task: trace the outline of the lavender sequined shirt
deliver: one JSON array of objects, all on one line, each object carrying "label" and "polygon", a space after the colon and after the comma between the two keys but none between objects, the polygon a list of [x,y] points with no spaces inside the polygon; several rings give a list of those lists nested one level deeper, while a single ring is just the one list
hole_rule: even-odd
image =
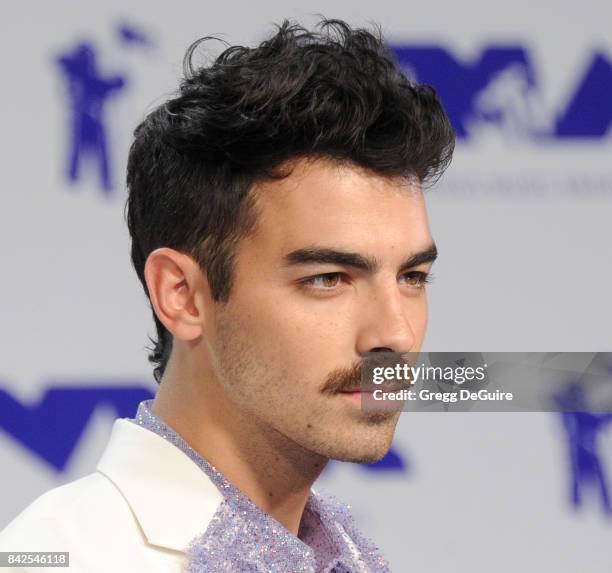
[{"label": "lavender sequined shirt", "polygon": [[187,551],[188,561],[186,573],[390,573],[388,564],[375,545],[359,532],[347,506],[329,495],[325,496],[311,489],[300,525],[299,538],[271,516],[264,512],[191,447],[185,441],[179,434],[152,413],[150,407],[152,399],[140,402],[135,419],[129,420],[158,434],[181,450],[204,471],[221,492],[224,498],[205,531],[198,533],[190,543]]}]

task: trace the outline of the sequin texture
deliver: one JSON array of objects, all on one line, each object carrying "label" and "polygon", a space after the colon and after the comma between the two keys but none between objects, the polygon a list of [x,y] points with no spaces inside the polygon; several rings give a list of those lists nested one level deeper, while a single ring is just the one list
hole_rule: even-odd
[{"label": "sequin texture", "polygon": [[179,434],[153,414],[150,407],[152,400],[144,400],[139,405],[135,418],[129,420],[158,434],[177,447],[201,468],[221,492],[224,498],[209,524],[203,524],[205,531],[197,532],[187,549],[188,563],[185,573],[390,573],[388,563],[374,544],[360,533],[347,505],[330,495],[324,495],[311,488],[300,526],[300,539],[271,516],[263,511],[240,490],[228,481],[219,471],[187,444]]}]

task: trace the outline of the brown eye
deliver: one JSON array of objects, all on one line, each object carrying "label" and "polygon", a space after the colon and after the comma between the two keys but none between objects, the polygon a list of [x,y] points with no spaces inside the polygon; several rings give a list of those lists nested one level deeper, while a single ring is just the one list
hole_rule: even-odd
[{"label": "brown eye", "polygon": [[345,273],[339,272],[332,272],[312,276],[303,279],[299,281],[301,288],[314,294],[329,294],[334,293],[339,290],[342,285],[343,281],[346,277]]},{"label": "brown eye", "polygon": [[340,278],[340,273],[328,273],[326,274],[318,275],[309,279],[310,284],[314,286],[320,286],[324,288],[332,288],[338,285]]},{"label": "brown eye", "polygon": [[406,282],[411,288],[420,289],[424,288],[427,283],[431,282],[431,274],[421,271],[412,271],[403,275],[407,279]]}]

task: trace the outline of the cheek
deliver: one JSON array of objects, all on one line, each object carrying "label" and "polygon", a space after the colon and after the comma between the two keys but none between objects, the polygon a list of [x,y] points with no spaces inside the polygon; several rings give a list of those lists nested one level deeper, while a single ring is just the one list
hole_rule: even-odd
[{"label": "cheek", "polygon": [[428,306],[426,297],[423,297],[423,300],[411,310],[411,322],[414,335],[419,341],[423,339],[427,328],[428,320]]},{"label": "cheek", "polygon": [[251,334],[256,344],[266,357],[285,364],[289,367],[312,373],[318,367],[337,367],[338,359],[350,350],[350,316],[346,308],[341,308],[338,301],[309,301],[297,294],[278,293],[278,296],[265,299],[259,298],[251,302],[245,327]]},{"label": "cheek", "polygon": [[264,319],[269,326],[269,331],[275,330],[273,335],[267,342],[276,346],[279,352],[290,355],[297,354],[296,359],[313,360],[322,361],[326,355],[331,354],[340,346],[340,341],[343,340],[346,328],[338,314],[323,308],[314,309],[302,308],[287,304],[279,305],[266,315]]}]

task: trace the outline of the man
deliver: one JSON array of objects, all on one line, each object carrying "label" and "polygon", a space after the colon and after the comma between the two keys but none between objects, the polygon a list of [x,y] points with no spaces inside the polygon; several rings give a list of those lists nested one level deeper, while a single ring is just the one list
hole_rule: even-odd
[{"label": "man", "polygon": [[394,64],[378,36],[338,21],[323,21],[318,33],[284,22],[273,36],[255,48],[229,47],[210,67],[192,68],[195,43],[186,54],[187,73],[178,95],[152,112],[136,130],[129,158],[127,215],[134,266],[151,303],[158,336],[150,358],[160,388],[154,400],[141,403],[135,418],[116,420],[107,449],[93,474],[42,495],[2,533],[2,551],[69,551],[73,571],[306,572],[382,572],[390,569],[376,546],[360,534],[345,505],[311,488],[330,458],[367,464],[381,459],[390,448],[399,412],[368,412],[361,408],[360,378],[363,355],[371,351],[418,352],[424,339],[427,319],[426,282],[437,252],[427,222],[422,186],[443,171],[451,157],[455,140],[447,118],[432,89],[411,83]]}]

